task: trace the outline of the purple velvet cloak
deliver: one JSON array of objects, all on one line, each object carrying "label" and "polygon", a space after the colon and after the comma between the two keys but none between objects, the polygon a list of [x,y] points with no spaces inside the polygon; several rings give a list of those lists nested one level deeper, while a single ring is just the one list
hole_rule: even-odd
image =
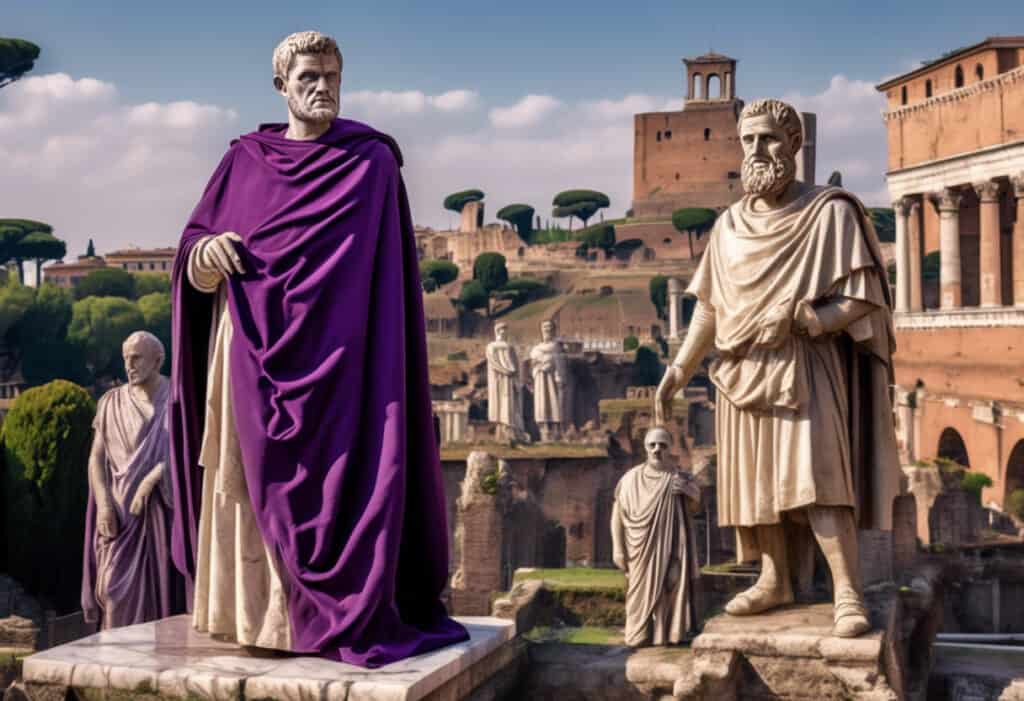
[{"label": "purple velvet cloak", "polygon": [[447,525],[439,454],[432,427],[423,310],[412,224],[396,142],[364,124],[339,118],[321,138],[304,142],[284,138],[285,125],[267,125],[234,141],[210,180],[183,233],[173,271],[172,486],[176,505],[172,552],[175,565],[193,582],[201,484],[198,461],[202,433],[212,298],[190,287],[185,270],[190,249],[205,235],[229,231],[240,233],[246,275],[230,277],[227,297],[235,331],[229,352],[233,404],[248,490],[260,532],[281,562],[295,651],[318,654],[363,666],[378,666],[467,639],[466,629],[448,617],[440,598],[448,576]]}]

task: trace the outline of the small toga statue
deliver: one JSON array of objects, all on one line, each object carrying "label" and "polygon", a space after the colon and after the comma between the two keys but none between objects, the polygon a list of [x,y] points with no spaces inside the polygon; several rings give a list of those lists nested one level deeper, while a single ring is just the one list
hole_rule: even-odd
[{"label": "small toga statue", "polygon": [[166,472],[169,442],[167,419],[169,381],[158,372],[164,361],[164,346],[154,335],[141,330],[130,335],[122,346],[128,383],[108,391],[98,402],[94,425],[95,434],[89,462],[90,492],[86,526],[81,601],[86,621],[99,623],[102,629],[138,624],[184,612],[184,582],[171,563],[171,510]]},{"label": "small toga statue", "polygon": [[555,337],[555,323],[551,320],[545,320],[541,325],[542,342],[532,348],[530,355],[534,397],[534,418],[539,430],[541,442],[551,442],[559,439],[563,423],[567,418],[564,411],[568,380],[566,359],[560,343]]},{"label": "small toga statue", "polygon": [[744,154],[741,176],[746,195],[719,216],[688,292],[698,300],[688,334],[657,390],[655,420],[662,424],[671,414],[672,397],[685,386],[712,347],[719,353],[709,373],[717,389],[718,511],[720,525],[736,528],[739,561],[761,557],[761,572],[756,584],[730,601],[725,610],[732,615],[751,615],[794,601],[786,528],[810,528],[828,562],[834,585],[834,636],[853,637],[870,629],[861,591],[857,527],[891,530],[893,500],[898,492],[900,478],[890,397],[894,344],[889,287],[879,243],[867,211],[853,195],[835,186],[810,186],[795,179],[797,153],[803,141],[802,126],[795,109],[779,100],[752,101],[739,115],[738,130]]},{"label": "small toga statue", "polygon": [[625,573],[627,578],[625,643],[630,646],[659,645],[683,642],[696,626],[694,579],[698,576],[694,535],[690,514],[699,507],[700,491],[692,476],[675,468],[667,459],[671,437],[663,427],[649,429],[644,440],[647,460],[624,474],[615,488],[611,525],[614,564]]},{"label": "small toga statue", "polygon": [[519,363],[514,347],[507,342],[508,335],[507,324],[500,322],[494,326],[495,340],[486,347],[488,395],[488,420],[496,425],[496,439],[502,442],[521,439],[524,434],[521,386],[519,375]]}]

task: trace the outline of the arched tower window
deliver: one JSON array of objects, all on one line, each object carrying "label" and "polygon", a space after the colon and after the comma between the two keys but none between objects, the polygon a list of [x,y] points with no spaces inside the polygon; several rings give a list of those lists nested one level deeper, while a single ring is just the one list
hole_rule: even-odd
[{"label": "arched tower window", "polygon": [[979,63],[975,68],[975,74],[978,81],[984,80],[984,69],[983,65]]},{"label": "arched tower window", "polygon": [[704,99],[703,82],[703,76],[699,73],[694,73],[692,80],[693,83],[692,88],[692,98],[697,100]]},{"label": "arched tower window", "polygon": [[721,78],[716,74],[712,74],[708,76],[707,83],[707,99],[719,99],[722,97],[721,86]]},{"label": "arched tower window", "polygon": [[925,81],[925,92],[926,98],[931,98],[933,93],[932,82],[930,79]]},{"label": "arched tower window", "polygon": [[955,87],[958,88],[963,87],[964,83],[964,75],[962,67],[963,66],[957,65],[955,69],[955,80],[954,78]]},{"label": "arched tower window", "polygon": [[710,128],[705,128],[704,131],[704,138],[705,142],[710,140],[711,130]]}]

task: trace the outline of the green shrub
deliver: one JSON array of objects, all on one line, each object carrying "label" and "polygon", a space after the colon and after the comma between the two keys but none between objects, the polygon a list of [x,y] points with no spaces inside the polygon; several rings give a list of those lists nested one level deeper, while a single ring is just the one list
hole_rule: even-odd
[{"label": "green shrub", "polygon": [[426,279],[432,279],[435,284],[435,289],[451,282],[458,278],[459,270],[458,266],[450,261],[435,259],[420,261],[420,274],[426,290]]},{"label": "green shrub", "polygon": [[652,277],[649,282],[649,296],[652,303],[655,306],[658,319],[666,319],[668,301],[667,297],[668,277],[659,274]]},{"label": "green shrub", "polygon": [[633,382],[635,386],[651,386],[659,384],[663,373],[663,369],[657,353],[653,350],[645,346],[637,348],[633,372]]},{"label": "green shrub", "polygon": [[536,210],[531,206],[526,204],[517,203],[505,206],[496,213],[496,217],[501,220],[509,222],[516,230],[520,238],[529,243],[533,227],[533,218]]},{"label": "green shrub", "polygon": [[424,292],[429,293],[435,292],[438,288],[437,282],[434,278],[428,277],[423,277],[422,280],[422,285]]},{"label": "green shrub", "polygon": [[1006,511],[1020,519],[1024,519],[1024,489],[1014,489],[1007,498]]},{"label": "green shrub", "polygon": [[717,217],[717,210],[706,208],[683,208],[674,211],[672,215],[672,222],[677,231],[684,232],[692,232],[699,235],[711,229]]},{"label": "green shrub", "polygon": [[139,298],[137,302],[138,307],[144,319],[145,329],[156,336],[164,346],[165,354],[164,364],[161,370],[164,374],[169,374],[170,370],[171,348],[171,299],[169,292],[154,292]]},{"label": "green shrub", "polygon": [[966,471],[961,480],[961,485],[962,489],[972,495],[977,503],[981,504],[981,495],[984,488],[993,486],[992,480],[986,475],[982,473]]},{"label": "green shrub", "polygon": [[89,273],[78,283],[75,289],[75,297],[80,300],[89,297],[120,297],[133,300],[136,296],[136,277],[130,272],[116,268],[100,268]]},{"label": "green shrub", "polygon": [[85,511],[88,493],[88,457],[92,435],[91,423],[95,414],[95,402],[82,387],[63,380],[57,380],[48,384],[26,390],[15,400],[2,428],[4,497],[3,511],[8,537],[6,543],[9,573],[32,593],[50,599],[60,613],[76,609],[79,603]]},{"label": "green shrub", "polygon": [[553,206],[552,217],[576,217],[586,226],[588,220],[600,209],[610,206],[610,200],[606,194],[592,190],[579,189],[564,191],[556,195],[552,202]]},{"label": "green shrub", "polygon": [[489,295],[479,281],[472,280],[463,285],[459,298],[459,303],[465,310],[485,309],[488,307]]},{"label": "green shrub", "polygon": [[597,248],[608,251],[614,247],[616,242],[614,225],[607,223],[601,223],[580,230],[574,233],[574,239],[580,241],[583,246],[587,248]]},{"label": "green shrub", "polygon": [[636,350],[639,346],[639,339],[634,335],[629,335],[625,337],[623,343],[623,347],[624,351],[631,351]]},{"label": "green shrub", "polygon": [[157,292],[170,293],[171,289],[171,281],[169,276],[159,273],[132,273],[135,279],[135,294],[137,298],[141,298],[147,295]]},{"label": "green shrub", "polygon": [[72,317],[68,331],[68,340],[80,346],[83,350],[87,366],[96,376],[111,375],[123,375],[121,347],[125,339],[133,332],[145,327],[145,319],[136,302],[119,297],[86,297],[73,304]]},{"label": "green shrub", "polygon": [[458,351],[456,352],[450,353],[446,356],[448,361],[465,361],[469,360],[467,351]]},{"label": "green shrub", "polygon": [[475,259],[473,269],[473,280],[477,281],[488,294],[505,286],[509,278],[505,257],[499,253],[493,252],[483,252]]},{"label": "green shrub", "polygon": [[893,208],[869,208],[868,211],[880,242],[895,242],[895,216]]},{"label": "green shrub", "polygon": [[538,229],[532,231],[530,241],[531,245],[538,245],[563,242],[572,240],[573,235],[569,230],[559,227],[548,227],[550,228]]}]

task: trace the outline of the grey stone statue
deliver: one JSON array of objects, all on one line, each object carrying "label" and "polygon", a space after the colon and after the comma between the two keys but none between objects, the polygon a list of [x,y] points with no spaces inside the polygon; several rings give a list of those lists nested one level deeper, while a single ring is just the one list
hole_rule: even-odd
[{"label": "grey stone statue", "polygon": [[530,353],[534,398],[534,418],[539,430],[541,443],[555,441],[560,438],[564,420],[568,419],[565,413],[566,396],[570,390],[566,358],[560,342],[555,336],[555,323],[549,319],[541,323],[542,342],[533,347]]},{"label": "grey stone statue", "polygon": [[170,546],[171,512],[166,473],[170,438],[167,429],[168,379],[158,373],[164,361],[164,345],[153,335],[144,331],[134,333],[122,344],[128,384],[109,390],[99,401],[94,425],[95,435],[89,461],[90,502],[87,520],[82,597],[85,620],[98,622],[102,628],[111,628],[154,620],[178,613],[183,609],[184,583],[171,565]]},{"label": "grey stone statue", "polygon": [[497,441],[506,441],[522,439],[524,432],[522,398],[522,389],[519,373],[519,362],[514,348],[508,341],[508,330],[505,322],[499,322],[494,326],[495,340],[486,347],[488,395],[488,420],[495,424]]},{"label": "grey stone statue", "polygon": [[656,392],[655,413],[658,424],[670,418],[673,397],[684,388],[712,347],[719,352],[709,374],[717,388],[718,510],[720,525],[735,527],[740,561],[761,558],[761,574],[755,585],[730,601],[725,610],[734,616],[755,614],[793,601],[785,525],[811,529],[832,571],[834,597],[834,635],[853,638],[870,628],[861,593],[856,527],[891,530],[893,499],[898,492],[899,472],[889,391],[894,346],[887,275],[870,215],[853,195],[835,186],[815,187],[796,180],[796,156],[804,137],[796,110],[779,100],[757,100],[744,107],[737,124],[744,155],[741,176],[746,195],[719,216],[688,292],[698,300],[686,339]]},{"label": "grey stone statue", "polygon": [[614,564],[625,572],[627,580],[625,643],[630,646],[659,645],[682,642],[696,625],[693,582],[698,573],[694,535],[690,514],[699,507],[700,491],[692,476],[676,468],[669,460],[670,434],[659,426],[648,431],[644,440],[647,460],[624,474],[616,487],[611,520]]}]

